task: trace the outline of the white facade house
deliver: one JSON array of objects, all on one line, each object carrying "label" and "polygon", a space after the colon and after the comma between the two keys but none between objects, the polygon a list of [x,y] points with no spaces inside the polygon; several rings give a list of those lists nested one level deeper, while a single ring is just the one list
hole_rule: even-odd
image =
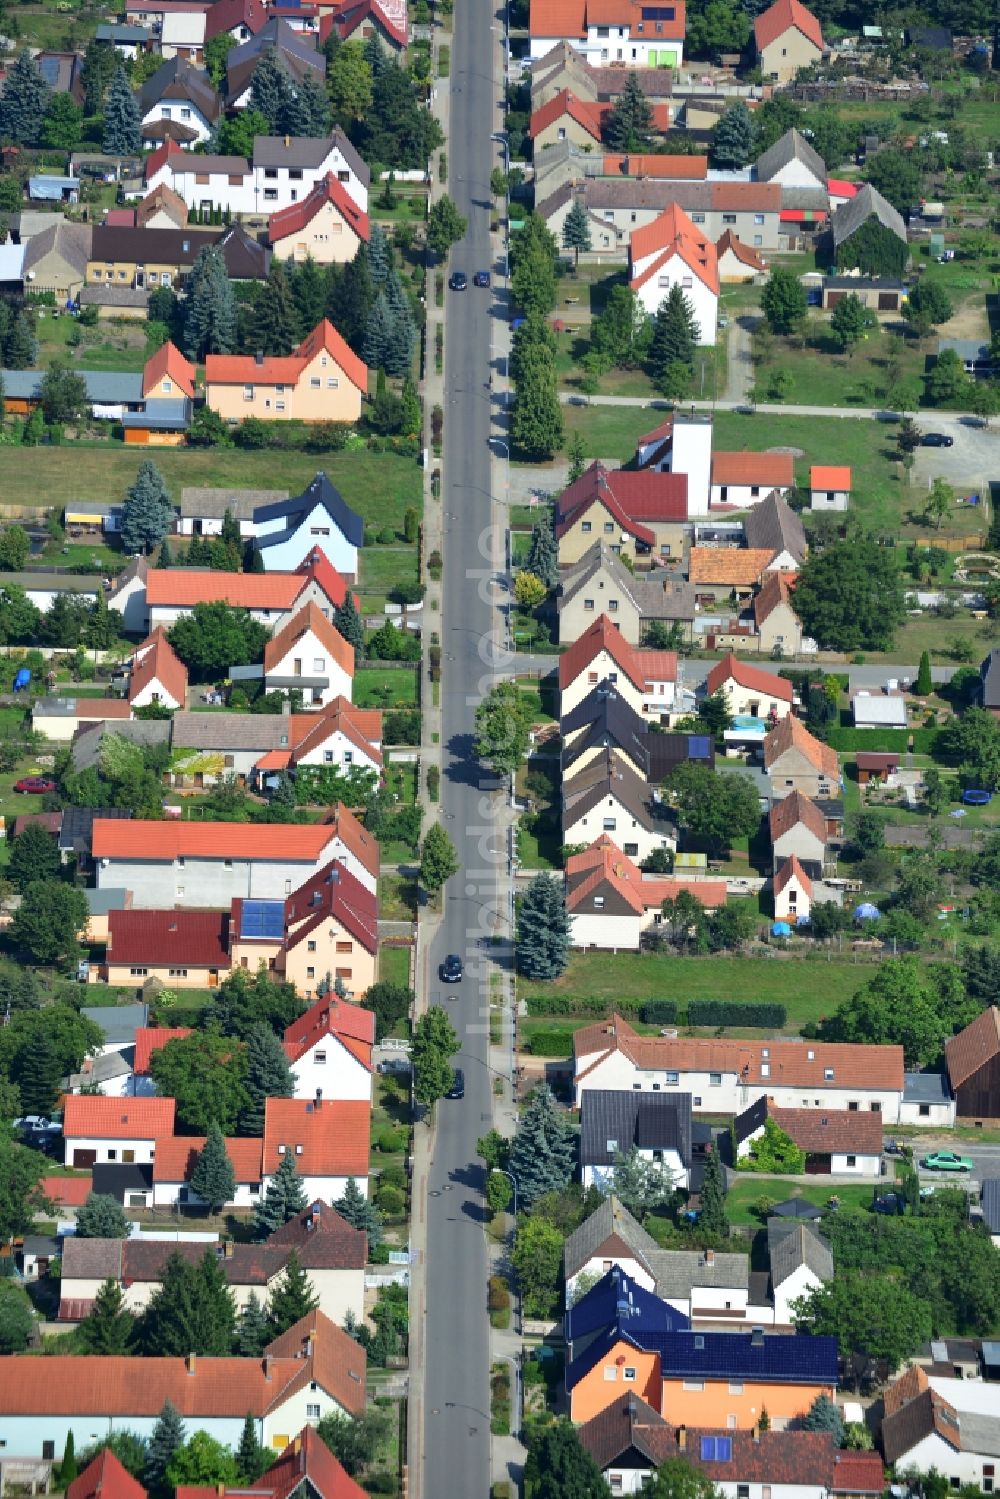
[{"label": "white facade house", "polygon": [[849,465],[813,465],[810,470],[810,510],[815,511],[845,512],[848,508],[852,486],[852,471]]},{"label": "white facade house", "polygon": [[179,195],[189,208],[221,209],[236,218],[265,218],[304,199],[331,173],[342,184],[360,210],[367,211],[369,176],[366,166],[338,127],[327,140],[267,135],[255,138],[253,158],[192,155],[177,151],[155,153],[147,164],[146,193],[164,184]]},{"label": "white facade house", "polygon": [[286,626],[267,643],[264,650],[263,673],[265,691],[297,688],[311,706],[326,706],[336,699],[351,700],[355,665],[355,649],[348,643],[314,603],[310,603],[292,617]]},{"label": "white facade house", "polygon": [[588,1089],[690,1094],[694,1113],[740,1114],[759,1098],[770,1098],[779,1107],[823,1110],[878,1111],[884,1123],[899,1124],[904,1082],[902,1047],[776,1040],[766,1042],[703,1038],[642,1037],[620,1016],[578,1030],[574,1036],[574,1096],[577,1107]]},{"label": "white facade house", "polygon": [[734,717],[744,716],[759,719],[781,719],[792,710],[793,692],[791,683],[779,677],[776,672],[770,672],[744,661],[732,653],[710,668],[706,681],[706,691],[709,696],[720,690],[726,695],[729,708]]},{"label": "white facade house", "polygon": [[532,60],[543,58],[559,43],[570,43],[590,65],[627,64],[633,67],[680,67],[683,60],[685,33],[684,6],[671,5],[658,8],[654,14],[623,0],[618,5],[603,5],[598,13],[590,14],[586,6],[581,7],[580,20],[568,21],[566,9],[549,0],[533,0],[530,10],[530,56]]},{"label": "white facade house", "polygon": [[205,41],[207,10],[200,8],[163,13],[159,42],[159,51],[166,60],[179,55],[194,60],[200,59]]},{"label": "white facade house", "polygon": [[661,217],[632,233],[629,250],[629,283],[648,317],[653,317],[674,286],[679,286],[690,306],[698,329],[697,341],[700,346],[715,345],[717,333],[719,282],[715,244],[703,235],[684,211],[676,204],[671,204]]},{"label": "white facade house", "polygon": [[938,1073],[907,1073],[904,1078],[904,1091],[899,1123],[927,1128],[952,1128],[956,1122],[957,1103],[945,1075]]},{"label": "white facade house", "polygon": [[813,1224],[772,1217],[768,1222],[768,1250],[774,1321],[777,1326],[792,1326],[794,1321],[794,1304],[801,1298],[820,1288],[834,1276],[833,1256],[827,1243]]},{"label": "white facade house", "polygon": [[802,867],[798,857],[793,854],[781,864],[774,875],[773,884],[774,915],[776,920],[785,921],[792,925],[809,921],[813,894],[812,882]]},{"label": "white facade house", "polygon": [[65,1166],[85,1168],[104,1163],[148,1164],[153,1161],[157,1141],[172,1136],[174,1131],[175,1101],[171,1098],[121,1098],[92,1095],[70,1095],[65,1102],[63,1121],[64,1161]]},{"label": "white facade house", "polygon": [[296,569],[310,549],[318,546],[332,566],[344,577],[356,578],[358,574],[358,552],[363,543],[364,529],[361,517],[352,511],[324,473],[319,473],[301,495],[259,507],[254,513],[254,532],[267,572]]},{"label": "white facade house", "polygon": [[373,1073],[374,1016],[372,1012],[330,996],[324,996],[286,1029],[284,1046],[295,1082],[295,1097],[301,1100],[322,1098],[371,1102]]},{"label": "white facade house", "polygon": [[1000,1455],[1000,1410],[995,1383],[929,1375],[917,1367],[909,1369],[886,1392],[881,1434],[886,1460],[894,1463],[897,1472],[929,1473],[933,1467],[954,1489],[969,1483],[986,1493],[993,1492]]}]

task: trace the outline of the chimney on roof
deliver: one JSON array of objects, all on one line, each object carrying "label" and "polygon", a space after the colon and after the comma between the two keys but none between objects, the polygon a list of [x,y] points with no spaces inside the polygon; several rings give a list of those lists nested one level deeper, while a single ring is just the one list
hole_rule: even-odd
[{"label": "chimney on roof", "polygon": [[284,145],[285,149],[289,149],[291,144],[291,137],[286,134],[284,138]]},{"label": "chimney on roof", "polygon": [[197,1354],[191,1351],[186,1357],[185,1362],[185,1366],[188,1374],[193,1376],[196,1372]]},{"label": "chimney on roof", "polygon": [[272,1356],[266,1353],[263,1357],[262,1364],[264,1377],[269,1383],[272,1379]]},{"label": "chimney on roof", "polygon": [[234,1251],[234,1241],[230,1238],[224,1239],[224,1258],[229,1259],[233,1257]]},{"label": "chimney on roof", "polygon": [[677,1434],[677,1445],[680,1452],[686,1451],[687,1437],[686,1427],[683,1425],[679,1427]]},{"label": "chimney on roof", "polygon": [[711,1248],[706,1248],[704,1252],[704,1262],[707,1267],[714,1266],[715,1260],[715,1251]]}]

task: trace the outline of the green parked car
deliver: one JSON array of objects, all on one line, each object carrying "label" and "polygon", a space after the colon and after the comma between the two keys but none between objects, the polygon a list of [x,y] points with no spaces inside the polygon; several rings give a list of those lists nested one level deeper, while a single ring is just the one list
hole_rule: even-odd
[{"label": "green parked car", "polygon": [[939,1151],[931,1154],[921,1159],[920,1164],[924,1169],[951,1172],[972,1172],[974,1168],[974,1162],[972,1158],[958,1155],[948,1151]]}]

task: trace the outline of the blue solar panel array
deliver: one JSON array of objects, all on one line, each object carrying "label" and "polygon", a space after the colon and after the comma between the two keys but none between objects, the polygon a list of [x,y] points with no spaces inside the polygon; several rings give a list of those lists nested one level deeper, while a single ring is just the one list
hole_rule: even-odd
[{"label": "blue solar panel array", "polygon": [[281,939],[284,928],[284,907],[282,901],[244,900],[242,906],[240,937],[250,939]]},{"label": "blue solar panel array", "polygon": [[690,735],[688,741],[688,751],[690,759],[707,761],[711,759],[712,749],[712,741],[710,736],[700,735]]}]

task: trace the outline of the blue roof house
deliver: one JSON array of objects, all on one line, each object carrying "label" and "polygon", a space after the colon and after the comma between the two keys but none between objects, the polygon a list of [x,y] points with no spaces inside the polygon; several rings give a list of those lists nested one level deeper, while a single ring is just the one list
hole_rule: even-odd
[{"label": "blue roof house", "polygon": [[267,571],[294,571],[311,548],[319,547],[333,566],[348,579],[356,579],[358,572],[358,552],[363,543],[363,523],[361,517],[351,510],[325,473],[320,471],[301,495],[256,507],[253,513],[254,534]]}]

